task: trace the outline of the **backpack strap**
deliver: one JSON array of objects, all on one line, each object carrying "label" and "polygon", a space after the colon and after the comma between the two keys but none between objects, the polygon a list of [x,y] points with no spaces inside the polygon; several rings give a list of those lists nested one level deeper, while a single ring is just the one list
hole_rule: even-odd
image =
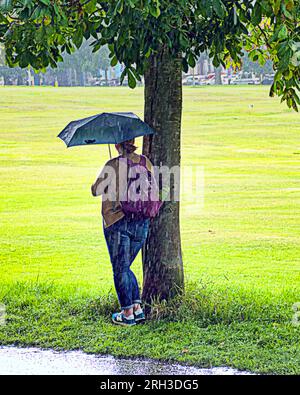
[{"label": "backpack strap", "polygon": [[140,162],[139,163],[143,166],[147,168],[146,163],[146,157],[144,155],[140,155]]}]

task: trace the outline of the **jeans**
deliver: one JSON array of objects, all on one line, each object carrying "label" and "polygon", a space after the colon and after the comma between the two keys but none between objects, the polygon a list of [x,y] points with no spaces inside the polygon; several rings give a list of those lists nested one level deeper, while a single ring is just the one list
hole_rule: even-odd
[{"label": "jeans", "polygon": [[104,233],[112,265],[114,278],[114,282],[120,305],[122,309],[127,309],[132,308],[135,303],[137,304],[141,303],[140,293],[136,277],[130,268],[130,267],[144,243],[146,239],[149,227],[149,219],[135,219],[124,217],[123,218],[107,228],[104,228]]}]

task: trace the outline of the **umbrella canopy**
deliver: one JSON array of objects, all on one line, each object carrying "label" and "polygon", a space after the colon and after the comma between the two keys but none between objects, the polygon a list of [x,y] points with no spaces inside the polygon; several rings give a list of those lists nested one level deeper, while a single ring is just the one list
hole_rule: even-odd
[{"label": "umbrella canopy", "polygon": [[115,144],[132,139],[136,137],[153,134],[154,130],[152,129],[136,115],[130,112],[121,112],[105,113],[105,112],[90,117],[70,122],[57,137],[61,139],[66,143],[67,147],[83,145],[98,144]]}]

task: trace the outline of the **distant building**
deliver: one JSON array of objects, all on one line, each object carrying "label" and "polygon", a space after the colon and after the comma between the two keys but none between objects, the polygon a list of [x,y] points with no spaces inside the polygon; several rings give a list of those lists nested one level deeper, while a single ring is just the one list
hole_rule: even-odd
[{"label": "distant building", "polygon": [[206,75],[214,72],[214,67],[211,59],[206,59],[202,57],[200,57],[197,62],[195,68],[189,67],[188,72],[185,74],[190,75]]}]

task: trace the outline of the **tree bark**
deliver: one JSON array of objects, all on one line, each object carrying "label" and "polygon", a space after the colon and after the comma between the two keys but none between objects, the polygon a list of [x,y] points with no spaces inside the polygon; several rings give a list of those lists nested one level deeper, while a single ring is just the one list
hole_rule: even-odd
[{"label": "tree bark", "polygon": [[217,68],[215,68],[215,85],[222,85],[222,77],[221,75],[222,71],[222,67],[220,66]]},{"label": "tree bark", "polygon": [[[169,55],[167,48],[162,48],[159,53],[149,58],[149,66],[145,74],[145,109],[144,120],[156,131],[156,135],[144,137],[143,153],[148,156],[155,166],[179,166],[181,157],[180,150],[181,121],[182,109],[182,80],[181,61],[179,57],[175,59]],[[144,276],[143,287],[143,299],[148,306],[154,300],[168,300],[184,290],[184,281],[179,222],[179,202],[174,200],[163,203],[159,216],[152,220],[148,236],[143,249],[143,272]],[[174,188],[174,181],[171,177],[171,193]]]}]

